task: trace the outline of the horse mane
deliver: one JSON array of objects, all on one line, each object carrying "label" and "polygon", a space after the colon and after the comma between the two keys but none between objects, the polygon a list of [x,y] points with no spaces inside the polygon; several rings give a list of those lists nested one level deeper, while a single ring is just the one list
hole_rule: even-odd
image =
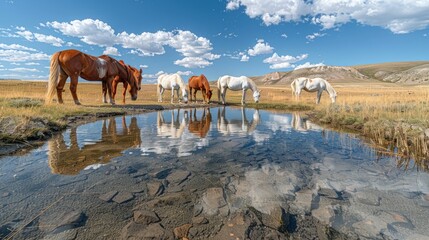
[{"label": "horse mane", "polygon": [[325,83],[326,87],[327,90],[331,97],[333,97],[337,96],[337,94],[335,90],[332,86],[327,80],[323,79]]},{"label": "horse mane", "polygon": [[258,91],[258,88],[256,84],[253,80],[248,77],[246,77],[248,82],[250,83],[251,89],[253,92]]}]

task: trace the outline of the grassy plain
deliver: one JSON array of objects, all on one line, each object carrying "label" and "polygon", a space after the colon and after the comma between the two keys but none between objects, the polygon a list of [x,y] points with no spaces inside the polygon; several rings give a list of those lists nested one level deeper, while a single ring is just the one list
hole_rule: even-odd
[{"label": "grassy plain", "polygon": [[[312,119],[335,128],[346,128],[360,133],[369,137],[373,143],[390,151],[394,151],[403,156],[407,156],[425,160],[418,162],[420,168],[428,169],[428,159],[429,119],[429,86],[408,86],[377,82],[371,83],[365,82],[364,84],[350,83],[332,83],[337,91],[338,95],[336,104],[331,104],[327,92],[322,95],[321,104],[315,105],[315,93],[303,92],[300,101],[296,101],[292,96],[290,86],[284,85],[261,86],[261,103],[254,105],[250,90],[247,94],[248,107],[253,107],[294,111],[305,110]],[[11,81],[1,80],[0,85],[0,141],[23,141],[48,135],[51,130],[60,129],[67,125],[71,116],[94,116],[107,113],[120,114],[136,110],[151,109],[155,106],[167,108],[184,106],[170,103],[169,90],[164,95],[164,103],[158,103],[155,84],[143,85],[137,101],[133,101],[127,96],[126,105],[122,105],[122,86],[119,86],[116,98],[117,105],[113,107],[107,104],[102,104],[101,84],[80,82],[78,86],[78,95],[83,106],[74,105],[67,85],[64,94],[65,105],[44,105],[43,101],[46,90],[46,82],[28,81]],[[233,104],[239,104],[241,99],[241,92],[227,91],[227,102]],[[215,88],[212,100],[217,102],[217,93]],[[201,92],[196,96],[201,101]],[[30,125],[35,122],[42,124]]]}]

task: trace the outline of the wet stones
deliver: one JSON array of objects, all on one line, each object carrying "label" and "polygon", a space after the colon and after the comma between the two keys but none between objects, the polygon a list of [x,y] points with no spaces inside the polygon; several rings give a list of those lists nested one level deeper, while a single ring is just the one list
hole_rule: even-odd
[{"label": "wet stones", "polygon": [[226,206],[227,204],[226,202],[224,193],[222,188],[208,188],[204,194],[203,195],[201,201],[201,205],[205,214],[210,215],[215,215],[220,214],[224,216],[228,215],[229,210]]},{"label": "wet stones", "polygon": [[166,177],[167,182],[173,184],[178,185],[185,181],[191,174],[189,171],[182,170],[178,170],[173,172]]},{"label": "wet stones", "polygon": [[380,206],[381,197],[380,199],[380,197],[373,194],[363,192],[360,192],[353,194],[355,201],[356,201],[362,204],[374,206]]},{"label": "wet stones", "polygon": [[42,218],[39,223],[39,228],[43,230],[53,234],[57,234],[65,231],[83,226],[85,224],[87,217],[82,211],[77,210],[73,210],[71,211],[65,212],[55,217],[49,216],[45,217],[47,218]]},{"label": "wet stones", "polygon": [[160,219],[155,212],[143,210],[139,210],[134,212],[133,220],[137,223],[142,224],[149,225],[147,224],[155,223],[160,221]]},{"label": "wet stones", "polygon": [[173,230],[175,238],[178,239],[187,239],[189,233],[189,229],[193,226],[190,224],[184,224],[184,225],[177,227]]},{"label": "wet stones", "polygon": [[153,197],[155,196],[159,196],[163,194],[165,188],[164,187],[162,183],[157,181],[155,182],[151,182],[147,183],[148,192],[149,196]]},{"label": "wet stones", "polygon": [[117,203],[120,204],[127,202],[133,199],[134,199],[134,195],[130,192],[129,192],[123,191],[125,192],[120,192],[114,196],[112,200]]},{"label": "wet stones", "polygon": [[139,224],[133,221],[132,221],[126,225],[122,230],[120,239],[160,239],[158,240],[174,239],[173,234],[170,232],[165,230],[159,223],[155,223],[148,225]]},{"label": "wet stones", "polygon": [[106,193],[99,196],[99,200],[100,199],[106,202],[110,202],[113,198],[114,197],[118,194],[118,191],[114,191],[116,190],[112,191]]}]

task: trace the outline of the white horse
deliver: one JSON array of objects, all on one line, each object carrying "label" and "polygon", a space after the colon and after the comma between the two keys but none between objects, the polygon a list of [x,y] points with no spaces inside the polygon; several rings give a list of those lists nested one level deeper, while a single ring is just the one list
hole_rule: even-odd
[{"label": "white horse", "polygon": [[225,100],[226,90],[229,89],[233,91],[238,91],[242,90],[242,97],[241,104],[244,105],[245,103],[245,98],[246,92],[248,89],[252,90],[253,94],[254,101],[257,103],[259,102],[260,92],[262,91],[258,90],[258,89],[256,84],[249,78],[244,76],[238,77],[234,77],[226,75],[219,78],[218,81],[217,85],[218,89],[218,101],[220,101],[220,97],[222,97],[222,104],[226,105],[225,104]]},{"label": "white horse", "polygon": [[311,79],[309,78],[302,77],[295,79],[291,84],[292,92],[298,100],[302,90],[304,90],[308,92],[317,92],[317,95],[316,104],[320,104],[320,99],[323,91],[327,91],[329,93],[332,103],[335,103],[337,94],[336,93],[336,92],[329,82],[324,79],[320,78],[315,78]]},{"label": "white horse", "polygon": [[165,90],[171,90],[171,103],[173,103],[174,97],[174,89],[177,93],[177,96],[180,102],[181,100],[179,96],[179,90],[183,91],[182,92],[182,98],[185,104],[186,103],[188,102],[188,91],[184,82],[180,75],[176,73],[177,74],[170,74],[172,75],[164,74],[160,75],[157,80],[157,86],[158,102],[162,102],[162,96]]}]

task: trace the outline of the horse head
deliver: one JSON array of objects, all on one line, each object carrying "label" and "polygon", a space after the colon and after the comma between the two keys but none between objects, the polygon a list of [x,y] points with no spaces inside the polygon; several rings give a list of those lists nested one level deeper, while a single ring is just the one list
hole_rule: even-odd
[{"label": "horse head", "polygon": [[181,88],[182,92],[182,98],[184,103],[187,103],[188,101],[188,90],[184,87]]},{"label": "horse head", "polygon": [[253,92],[253,96],[255,103],[258,103],[259,102],[260,94],[261,91],[259,90],[257,90]]},{"label": "horse head", "polygon": [[127,69],[129,80],[130,85],[129,92],[133,101],[137,100],[138,91],[141,89],[141,82],[142,78],[141,73],[140,71],[128,65],[126,67]]},{"label": "horse head", "polygon": [[208,90],[206,94],[208,101],[209,104],[210,102],[210,100],[212,96],[212,90]]}]

